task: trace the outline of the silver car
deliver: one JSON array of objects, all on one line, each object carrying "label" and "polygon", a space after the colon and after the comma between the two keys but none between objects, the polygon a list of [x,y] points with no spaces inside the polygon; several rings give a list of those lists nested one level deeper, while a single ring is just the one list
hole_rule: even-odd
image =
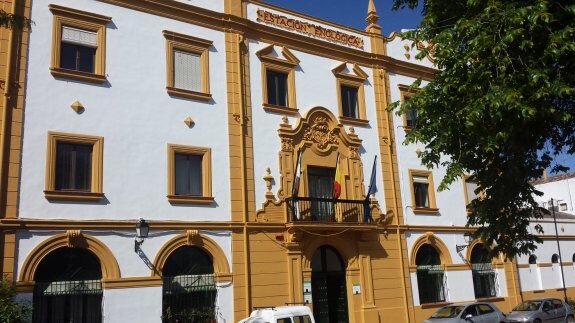
[{"label": "silver car", "polygon": [[425,323],[471,323],[469,322],[478,323],[506,323],[508,321],[504,314],[493,304],[484,302],[474,302],[472,303],[465,303],[448,305],[441,308],[430,317],[422,322]]},{"label": "silver car", "polygon": [[525,301],[517,305],[507,316],[509,322],[534,323],[540,323],[544,322],[547,323],[558,322],[562,323],[564,322],[575,323],[574,315],[571,306],[570,306],[561,300],[556,298],[539,298]]}]

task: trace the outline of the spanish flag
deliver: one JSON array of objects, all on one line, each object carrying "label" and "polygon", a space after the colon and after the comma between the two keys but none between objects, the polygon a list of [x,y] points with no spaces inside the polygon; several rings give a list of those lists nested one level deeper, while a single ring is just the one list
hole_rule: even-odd
[{"label": "spanish flag", "polygon": [[342,182],[340,165],[339,160],[339,152],[336,159],[336,168],[334,181],[333,188],[333,196],[336,200],[341,194],[341,188]]}]

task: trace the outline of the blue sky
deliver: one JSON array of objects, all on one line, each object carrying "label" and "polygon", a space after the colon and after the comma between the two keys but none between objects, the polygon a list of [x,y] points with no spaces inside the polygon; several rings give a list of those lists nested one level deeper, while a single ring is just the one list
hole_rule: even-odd
[{"label": "blue sky", "polygon": [[[368,0],[262,0],[268,3],[280,6],[286,8],[355,28],[363,30],[367,25],[365,20],[367,13]],[[391,10],[392,4],[392,0],[373,0],[380,18],[378,24],[383,28],[383,34],[387,36],[393,31],[398,31],[417,27],[421,18],[421,10],[412,10],[406,9],[395,11]]]},{"label": "blue sky", "polygon": [[[351,27],[363,30],[367,24],[365,20],[367,13],[368,0],[263,0],[265,2],[334,22]],[[391,11],[393,0],[373,0],[380,18],[378,24],[382,27],[384,36],[388,36],[391,32],[403,29],[411,29],[417,27],[421,19],[421,7],[413,10],[407,9],[401,9],[397,11]],[[570,167],[571,171],[575,171],[575,156],[571,155],[563,154],[555,158],[556,162]]]}]

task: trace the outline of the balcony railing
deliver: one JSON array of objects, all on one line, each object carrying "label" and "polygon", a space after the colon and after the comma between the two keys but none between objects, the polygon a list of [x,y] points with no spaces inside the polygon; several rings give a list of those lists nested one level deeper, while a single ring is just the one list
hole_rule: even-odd
[{"label": "balcony railing", "polygon": [[287,206],[287,212],[288,222],[311,221],[315,222],[356,223],[371,222],[370,209],[369,201],[365,200],[351,200],[324,198],[300,197],[291,197],[286,198]]}]

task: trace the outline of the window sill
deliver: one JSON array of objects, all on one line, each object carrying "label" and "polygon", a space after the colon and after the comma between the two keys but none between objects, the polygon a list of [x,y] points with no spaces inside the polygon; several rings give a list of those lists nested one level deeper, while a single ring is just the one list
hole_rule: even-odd
[{"label": "window sill", "polygon": [[440,211],[439,210],[438,208],[419,208],[415,207],[417,208],[413,208],[413,212],[416,214],[436,214]]},{"label": "window sill", "polygon": [[208,93],[205,93],[193,91],[182,89],[171,87],[166,87],[167,92],[170,96],[181,97],[189,99],[192,99],[200,101],[208,101],[212,99],[212,95]]},{"label": "window sill", "polygon": [[98,202],[104,197],[104,193],[73,191],[60,191],[44,190],[45,198],[51,201],[77,201],[94,202]]},{"label": "window sill", "polygon": [[279,113],[287,115],[294,116],[298,114],[299,113],[299,109],[295,108],[282,106],[264,103],[263,105],[263,109],[267,112]]},{"label": "window sill", "polygon": [[437,308],[442,307],[453,303],[447,302],[437,302],[435,303],[428,303],[420,304],[420,306],[422,309],[429,308]]},{"label": "window sill", "polygon": [[503,301],[506,299],[502,297],[492,296],[494,297],[488,297],[476,298],[476,301],[481,302],[492,302],[490,303],[496,302]]},{"label": "window sill", "polygon": [[361,126],[365,126],[369,124],[369,121],[364,119],[350,118],[351,117],[340,116],[339,119],[342,124],[351,125]]},{"label": "window sill", "polygon": [[53,67],[49,69],[53,76],[57,78],[71,79],[91,83],[97,84],[101,84],[107,81],[106,76],[98,74],[92,73],[83,72],[74,70],[65,69],[57,67]]},{"label": "window sill", "polygon": [[213,203],[215,198],[211,197],[202,196],[184,195],[167,195],[168,201],[173,204],[192,204],[209,205]]},{"label": "window sill", "polygon": [[405,126],[404,124],[403,128],[405,132],[409,132],[415,129],[414,127],[410,126]]}]

